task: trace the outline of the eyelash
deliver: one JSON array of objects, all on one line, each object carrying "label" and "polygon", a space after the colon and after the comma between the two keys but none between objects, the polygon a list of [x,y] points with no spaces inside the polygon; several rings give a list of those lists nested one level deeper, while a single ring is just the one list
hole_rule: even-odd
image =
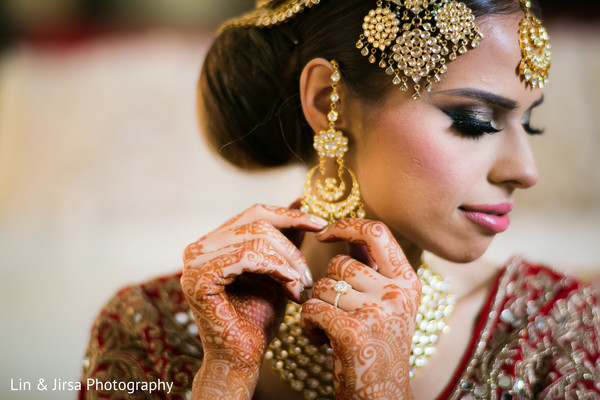
[{"label": "eyelash", "polygon": [[542,128],[535,128],[531,127],[529,122],[521,124],[526,132],[531,135],[539,135],[543,134],[545,130]]},{"label": "eyelash", "polygon": [[469,112],[465,112],[450,110],[441,110],[453,120],[452,128],[458,131],[462,136],[475,139],[481,138],[485,134],[493,134],[501,131],[501,129],[495,129],[490,121],[483,121],[469,116]]},{"label": "eyelash", "polygon": [[524,121],[522,121],[522,125],[524,129],[528,134],[533,135],[540,135],[544,133],[544,129],[542,128],[537,128],[531,127],[530,122],[530,113],[526,115],[527,119]]},{"label": "eyelash", "polygon": [[[477,139],[486,134],[493,134],[501,131],[503,129],[498,129],[494,128],[491,121],[483,121],[469,116],[469,112],[465,112],[449,110],[441,110],[453,120],[452,128],[456,129],[462,136]],[[544,133],[544,129],[531,127],[529,119],[528,121],[522,123],[523,129],[530,135],[540,135]]]}]

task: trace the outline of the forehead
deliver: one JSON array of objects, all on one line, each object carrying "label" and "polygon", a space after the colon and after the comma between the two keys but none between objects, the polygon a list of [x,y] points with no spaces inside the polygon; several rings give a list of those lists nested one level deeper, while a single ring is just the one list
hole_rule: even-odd
[{"label": "forehead", "polygon": [[518,66],[521,59],[521,49],[519,43],[519,24],[524,15],[522,12],[509,14],[497,14],[480,17],[476,21],[484,37],[479,46],[458,57],[455,61],[448,63],[448,71],[434,90],[439,91],[460,88],[475,88],[513,99],[523,104],[529,104],[541,96],[540,89],[527,88],[518,73]]}]

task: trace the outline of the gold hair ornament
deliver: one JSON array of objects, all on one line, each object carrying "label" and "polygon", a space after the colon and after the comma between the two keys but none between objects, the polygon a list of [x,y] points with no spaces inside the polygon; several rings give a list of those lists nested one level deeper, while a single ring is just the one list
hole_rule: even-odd
[{"label": "gold hair ornament", "polygon": [[282,2],[279,6],[271,7],[270,4],[274,1],[268,0],[256,0],[256,8],[238,18],[235,18],[228,21],[218,30],[222,31],[231,27],[268,27],[281,24],[286,22],[302,12],[305,8],[309,8],[321,1],[319,0],[290,0]]},{"label": "gold hair ornament", "polygon": [[[457,56],[466,53],[470,47],[476,47],[483,37],[474,21],[472,10],[458,0],[378,0],[377,7],[364,18],[363,31],[356,45],[364,56],[368,57],[370,62],[379,64],[392,77],[392,82],[404,91],[409,91],[409,85],[413,85],[413,99],[421,98],[421,85],[424,81],[425,90],[431,90],[434,84],[440,82],[442,75],[447,71],[446,62],[455,60]],[[551,48],[548,34],[541,21],[531,14],[531,0],[519,0],[525,15],[521,22],[519,32],[519,41],[522,52],[522,59],[519,65],[519,73],[526,85],[542,88],[548,81],[548,72],[551,62]],[[272,6],[273,0],[257,0],[255,9],[238,18],[227,21],[220,29],[220,31],[233,27],[254,27],[265,28],[285,23],[308,8],[320,3],[321,0],[285,0],[277,6]]]},{"label": "gold hair ornament", "polygon": [[425,90],[431,91],[434,84],[441,81],[441,77],[447,70],[446,63],[467,52],[470,47],[477,47],[483,36],[474,22],[475,18],[471,10],[464,3],[453,0],[378,0],[376,9],[371,10],[364,18],[362,34],[356,44],[362,55],[368,57],[369,62],[376,63],[392,77],[392,82],[403,91],[409,91],[409,84],[413,86],[414,92],[412,97],[416,100],[420,99],[421,82],[425,81]]},{"label": "gold hair ornament", "polygon": [[[356,45],[371,63],[377,63],[392,77],[392,82],[404,91],[408,91],[410,83],[414,87],[413,99],[420,99],[421,82],[426,81],[425,87],[428,92],[447,70],[446,62],[455,60],[458,55],[463,54],[471,47],[476,47],[483,38],[474,22],[475,18],[471,11],[464,3],[454,0],[378,0],[376,9],[370,11],[364,19],[363,31]],[[255,27],[264,28],[287,22],[305,9],[319,3],[322,0],[288,0],[275,7],[271,7],[272,1],[266,0],[258,0],[255,9],[240,17],[228,21],[221,27],[221,31],[233,27]]]},{"label": "gold hair ornament", "polygon": [[542,25],[540,20],[533,15],[530,10],[531,4],[530,0],[521,0],[521,6],[525,14],[520,24],[519,35],[519,39],[522,55],[522,59],[519,66],[519,72],[526,85],[530,85],[534,88],[543,88],[548,81],[548,73],[551,63],[551,47],[549,41],[549,36],[546,30]]},{"label": "gold hair ornament", "polygon": [[[337,90],[337,85],[341,78],[338,63],[332,59],[331,63],[334,70],[331,76],[332,86],[332,91],[330,95],[330,110],[327,116],[329,128],[318,132],[314,137],[313,146],[319,157],[319,164],[311,169],[307,174],[304,187],[304,196],[301,202],[301,211],[317,215],[332,222],[345,217],[363,218],[365,214],[360,197],[360,188],[355,174],[344,165],[344,155],[347,150],[348,140],[341,131],[336,129],[335,124],[339,116],[337,109],[337,103],[339,99],[339,94]],[[326,177],[326,162],[328,158],[335,158],[337,165],[337,177]],[[344,178],[344,172],[349,173],[352,184],[348,190]],[[313,189],[313,179],[317,173],[318,177],[314,183],[315,189]],[[342,197],[348,192],[346,198]]]}]

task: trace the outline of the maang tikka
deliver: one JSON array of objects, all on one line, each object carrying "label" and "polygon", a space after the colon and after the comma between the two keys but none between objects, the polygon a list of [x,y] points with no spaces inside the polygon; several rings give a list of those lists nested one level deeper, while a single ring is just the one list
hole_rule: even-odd
[{"label": "maang tikka", "polygon": [[[348,139],[341,131],[336,129],[335,124],[339,116],[337,109],[337,104],[339,100],[338,86],[341,76],[338,63],[332,59],[333,72],[331,76],[332,88],[330,96],[330,110],[327,115],[329,129],[320,131],[313,137],[313,146],[319,157],[319,164],[311,169],[307,174],[304,187],[304,196],[301,202],[301,211],[317,215],[331,222],[347,217],[362,218],[366,215],[360,198],[360,189],[356,175],[344,163],[344,155],[348,149]],[[327,175],[327,159],[335,159],[337,166],[337,177]],[[347,173],[351,180],[351,187],[348,189],[344,177]]]},{"label": "maang tikka", "polygon": [[392,77],[392,82],[403,91],[408,91],[411,84],[414,90],[412,97],[416,100],[421,98],[422,83],[427,91],[431,91],[434,84],[440,82],[443,74],[447,71],[446,62],[452,61],[472,48],[477,47],[483,36],[474,22],[475,18],[471,10],[464,3],[453,0],[378,0],[376,9],[371,10],[364,18],[363,31],[356,44],[362,55],[368,57],[369,62],[376,63]]},{"label": "maang tikka", "polygon": [[[404,91],[414,88],[412,97],[417,100],[421,98],[421,89],[432,90],[434,85],[441,81],[443,74],[447,72],[447,64],[478,45],[484,38],[475,22],[475,16],[470,8],[460,0],[377,0],[376,5],[363,19],[362,31],[355,45],[370,63],[378,64],[391,78],[392,83]],[[547,84],[551,53],[547,31],[531,11],[531,0],[519,0],[524,14],[519,31],[519,41],[522,57],[517,71],[527,87],[540,88]],[[230,28],[267,28],[286,23],[308,9],[320,4],[323,0],[257,0],[256,8],[240,17],[228,21],[220,28],[221,32]]]}]

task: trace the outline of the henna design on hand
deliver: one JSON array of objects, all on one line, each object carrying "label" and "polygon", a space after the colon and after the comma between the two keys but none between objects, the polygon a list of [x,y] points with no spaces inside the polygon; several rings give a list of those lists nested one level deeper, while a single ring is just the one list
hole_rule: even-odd
[{"label": "henna design on hand", "polygon": [[[314,298],[304,303],[302,309],[302,327],[309,338],[318,338],[320,332],[324,331],[329,339],[334,352],[334,385],[338,399],[413,399],[409,383],[409,358],[415,326],[415,319],[420,299],[421,283],[388,228],[380,222],[358,219],[343,219],[330,226],[316,237],[321,241],[344,240],[365,246],[379,270],[374,269],[347,256],[336,256],[330,261],[325,278],[315,284]],[[336,293],[332,290],[333,281],[345,280],[354,288],[342,296],[338,308],[331,306]]]},{"label": "henna design on hand", "polygon": [[[299,286],[297,276],[292,275],[289,268],[277,269],[285,265],[285,260],[278,254],[273,252],[264,240],[256,239],[232,246],[230,252],[218,256],[194,268],[186,266],[181,279],[182,288],[191,308],[198,327],[205,354],[203,364],[195,381],[196,392],[209,398],[215,389],[216,382],[221,382],[219,398],[251,398],[247,396],[238,397],[243,393],[251,395],[258,378],[258,371],[266,346],[276,332],[276,328],[283,317],[286,301],[282,288],[267,276],[256,275],[261,273],[277,277],[280,282],[289,282],[294,286]],[[253,265],[253,274],[245,273],[244,262]],[[217,375],[212,374],[218,364],[223,371]],[[228,392],[232,397],[225,396]]]},{"label": "henna design on hand", "polygon": [[288,297],[300,302],[306,278],[306,262],[298,249],[277,228],[307,229],[315,231],[323,228],[324,224],[299,211],[265,206],[254,206],[188,246],[184,253],[184,269],[181,279],[182,289],[194,316],[204,350],[203,363],[194,380],[193,398],[250,399],[258,378],[258,372],[266,346],[274,336],[277,328],[283,317]]},{"label": "henna design on hand", "polygon": [[305,263],[304,257],[298,248],[275,228],[271,224],[264,220],[258,220],[246,225],[240,226],[233,229],[233,235],[254,235],[272,238],[273,241],[281,246],[281,254],[289,254],[292,261],[300,261]]}]

